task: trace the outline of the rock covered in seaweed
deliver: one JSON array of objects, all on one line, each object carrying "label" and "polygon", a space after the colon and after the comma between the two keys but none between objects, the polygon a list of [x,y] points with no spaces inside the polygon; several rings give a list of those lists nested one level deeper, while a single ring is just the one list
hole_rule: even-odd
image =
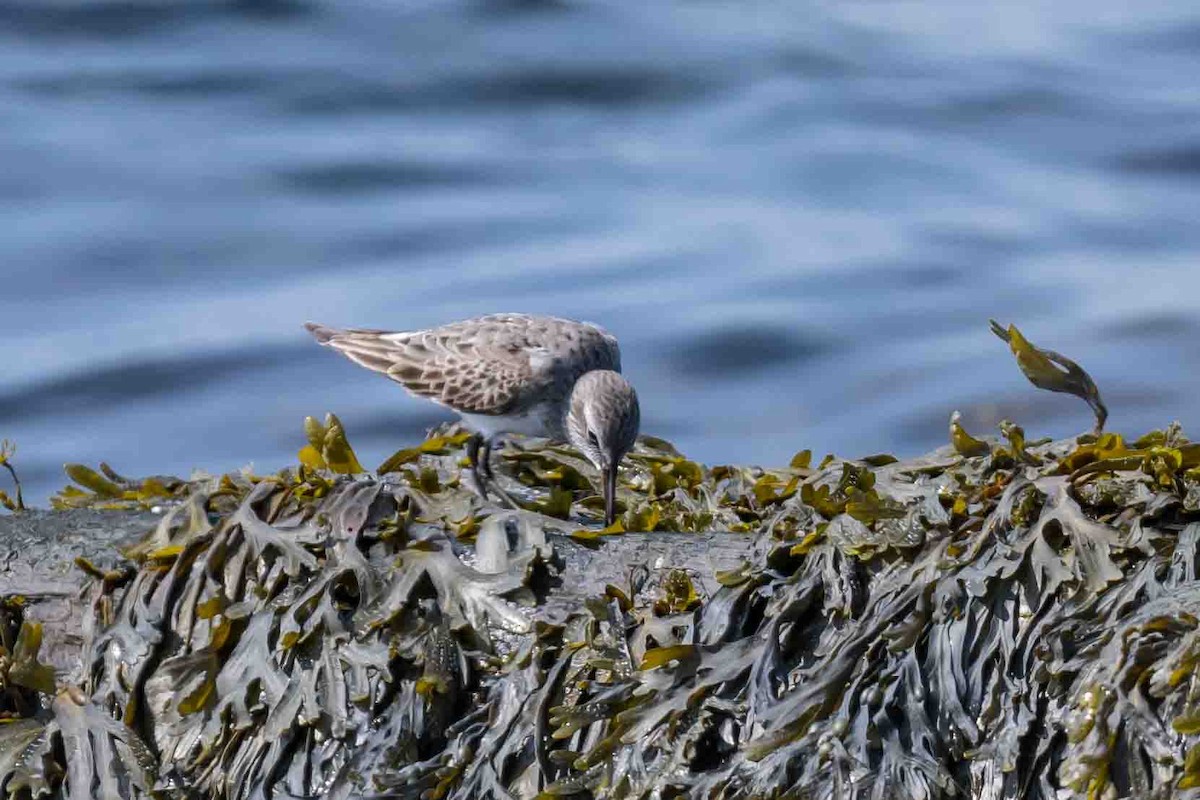
[{"label": "rock covered in seaweed", "polygon": [[[19,720],[0,729],[0,786],[8,793],[82,795],[105,786],[125,796],[286,797],[648,797],[1011,798],[1186,797],[1200,787],[1199,450],[1175,427],[1129,444],[1114,434],[1056,442],[1028,442],[1018,427],[1005,426],[1006,442],[955,436],[957,445],[913,461],[826,459],[815,469],[804,456],[784,470],[697,466],[660,441],[644,441],[624,478],[622,522],[601,536],[583,525],[596,518],[589,466],[568,451],[546,447],[506,451],[504,473],[532,510],[500,512],[467,492],[459,479],[461,442],[446,434],[392,458],[383,477],[364,474],[329,425],[311,429],[303,467],[270,477],[237,475],[191,482],[154,533],[131,554],[138,567],[127,584],[94,587],[97,624],[86,646],[86,681],[31,704],[45,682],[4,707]],[[641,565],[620,564],[600,588],[610,538],[637,527],[667,531],[654,540],[733,540],[747,555],[714,575],[657,550]],[[96,503],[147,503],[128,487]],[[587,589],[572,605],[553,597],[574,584]],[[70,749],[84,755],[32,774]],[[36,663],[25,638],[20,663]]]}]

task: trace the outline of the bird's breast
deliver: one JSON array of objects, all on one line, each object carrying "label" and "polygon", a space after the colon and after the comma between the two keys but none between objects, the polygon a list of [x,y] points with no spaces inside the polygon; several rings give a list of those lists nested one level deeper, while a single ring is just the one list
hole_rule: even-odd
[{"label": "bird's breast", "polygon": [[538,404],[512,413],[499,415],[461,414],[462,420],[467,427],[487,437],[503,434],[512,434],[559,439],[563,439],[563,411],[560,404]]}]

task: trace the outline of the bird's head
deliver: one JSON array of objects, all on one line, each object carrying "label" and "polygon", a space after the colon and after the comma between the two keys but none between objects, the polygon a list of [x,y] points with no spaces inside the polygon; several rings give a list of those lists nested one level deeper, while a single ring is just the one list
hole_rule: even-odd
[{"label": "bird's head", "polygon": [[617,469],[623,457],[633,448],[640,426],[640,411],[636,392],[630,383],[617,372],[606,370],[595,370],[582,375],[575,384],[571,395],[566,421],[567,436],[573,446],[586,456],[600,472],[603,480],[606,525],[611,525],[615,520],[615,504]]}]

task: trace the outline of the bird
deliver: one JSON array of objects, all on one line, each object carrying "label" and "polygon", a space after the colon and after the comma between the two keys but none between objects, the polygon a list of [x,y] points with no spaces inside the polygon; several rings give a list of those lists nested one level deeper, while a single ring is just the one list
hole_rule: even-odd
[{"label": "bird", "polygon": [[635,388],[622,376],[619,346],[616,337],[597,325],[557,317],[510,313],[477,317],[422,330],[396,331],[362,328],[338,329],[309,321],[305,326],[320,344],[331,347],[358,364],[394,380],[412,394],[456,411],[472,434],[466,445],[476,491],[486,499],[489,483],[506,502],[517,505],[495,482],[490,460],[492,447],[499,438],[511,434],[538,436],[571,443],[601,473],[606,526],[614,524],[617,469],[625,455],[633,449],[640,427],[640,409]]}]

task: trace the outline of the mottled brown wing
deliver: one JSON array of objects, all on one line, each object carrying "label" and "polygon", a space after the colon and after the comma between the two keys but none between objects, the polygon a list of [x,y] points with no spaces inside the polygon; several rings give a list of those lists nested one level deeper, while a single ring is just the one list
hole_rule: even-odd
[{"label": "mottled brown wing", "polygon": [[537,357],[538,349],[515,341],[506,343],[493,336],[482,336],[468,328],[453,326],[425,331],[393,332],[371,329],[335,329],[311,323],[307,327],[320,343],[332,347],[360,365],[381,373],[401,384],[411,393],[428,398],[461,412],[492,415],[504,413],[513,407],[523,391],[528,391],[537,380],[530,360]]}]

